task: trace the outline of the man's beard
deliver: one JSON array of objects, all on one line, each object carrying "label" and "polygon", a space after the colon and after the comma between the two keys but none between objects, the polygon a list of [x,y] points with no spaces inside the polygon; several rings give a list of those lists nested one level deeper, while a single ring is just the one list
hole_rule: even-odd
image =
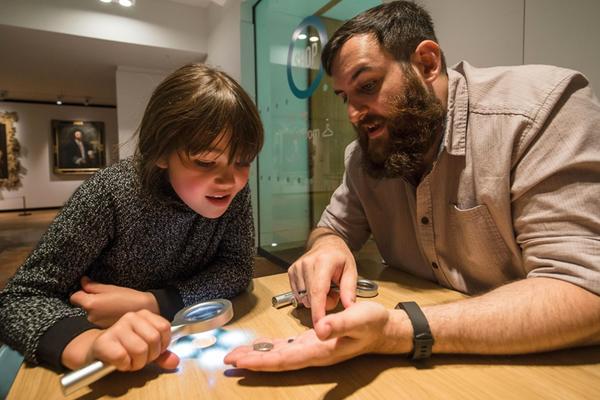
[{"label": "man's beard", "polygon": [[[445,111],[441,102],[424,87],[410,66],[403,68],[405,75],[405,89],[403,94],[390,99],[390,103],[392,111],[389,116],[379,116],[368,114],[354,127],[358,134],[359,143],[363,151],[363,168],[369,175],[377,179],[402,177],[412,182],[419,179],[424,172],[425,164],[424,156],[436,141],[437,134],[441,134],[444,123]],[[370,124],[381,124],[388,130],[389,138],[377,138],[370,141],[366,127]]]}]

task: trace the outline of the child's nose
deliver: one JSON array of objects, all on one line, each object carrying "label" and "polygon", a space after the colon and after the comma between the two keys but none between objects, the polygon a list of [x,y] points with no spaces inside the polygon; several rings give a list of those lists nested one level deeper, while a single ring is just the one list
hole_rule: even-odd
[{"label": "child's nose", "polygon": [[216,182],[220,184],[233,184],[235,181],[235,177],[233,169],[233,166],[226,166],[220,170],[218,176],[217,174]]}]

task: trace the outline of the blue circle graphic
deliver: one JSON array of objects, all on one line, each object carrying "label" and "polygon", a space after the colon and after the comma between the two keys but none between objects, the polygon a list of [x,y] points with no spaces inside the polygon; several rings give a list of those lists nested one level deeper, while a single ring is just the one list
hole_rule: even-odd
[{"label": "blue circle graphic", "polygon": [[318,86],[324,73],[322,65],[320,65],[319,71],[315,79],[307,89],[302,90],[297,87],[293,79],[292,72],[292,56],[294,48],[294,42],[302,31],[308,26],[313,26],[317,30],[322,47],[327,43],[328,39],[326,30],[322,22],[319,17],[312,15],[307,17],[297,26],[293,32],[291,41],[289,47],[287,61],[287,77],[289,86],[295,97],[302,99],[307,98],[311,96]]}]

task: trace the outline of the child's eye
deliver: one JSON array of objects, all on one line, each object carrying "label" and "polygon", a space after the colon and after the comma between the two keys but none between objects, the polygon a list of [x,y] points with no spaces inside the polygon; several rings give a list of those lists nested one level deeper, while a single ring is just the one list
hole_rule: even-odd
[{"label": "child's eye", "polygon": [[214,166],[215,164],[215,162],[214,161],[210,161],[194,160],[194,164],[199,167],[204,168],[210,168]]},{"label": "child's eye", "polygon": [[238,161],[234,164],[239,168],[246,168],[250,167],[251,162],[247,161]]}]

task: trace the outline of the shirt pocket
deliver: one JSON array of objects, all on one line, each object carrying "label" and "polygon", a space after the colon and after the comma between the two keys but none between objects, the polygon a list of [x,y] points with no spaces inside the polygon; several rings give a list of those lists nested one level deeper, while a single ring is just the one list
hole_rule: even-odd
[{"label": "shirt pocket", "polygon": [[459,287],[464,285],[467,292],[474,293],[490,289],[517,278],[512,260],[512,254],[502,238],[494,221],[486,205],[480,205],[467,209],[460,209],[454,204],[449,204],[447,231],[445,236],[448,240],[444,258],[451,272],[452,280],[456,281]]}]

